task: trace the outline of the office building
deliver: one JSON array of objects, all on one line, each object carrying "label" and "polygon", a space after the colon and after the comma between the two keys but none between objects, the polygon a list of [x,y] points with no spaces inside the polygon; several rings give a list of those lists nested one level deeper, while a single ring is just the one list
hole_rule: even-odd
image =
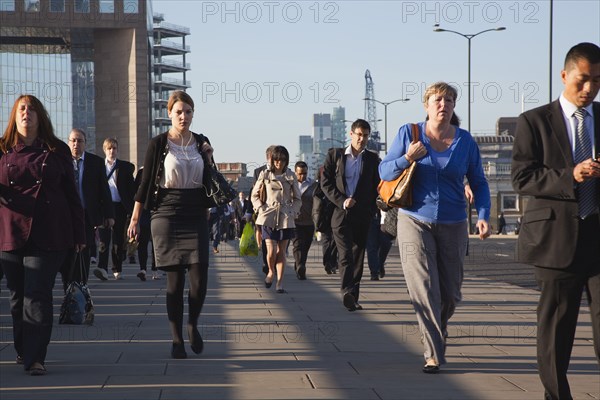
[{"label": "office building", "polygon": [[[87,150],[102,155],[102,142],[107,137],[115,137],[119,142],[121,158],[130,160],[139,166],[143,159],[149,139],[162,128],[168,90],[189,88],[185,74],[190,68],[185,62],[185,54],[190,48],[183,42],[190,31],[176,26],[167,26],[160,14],[157,21],[153,18],[151,1],[137,0],[0,0],[0,123],[5,127],[14,100],[21,94],[32,94],[39,98],[48,109],[58,137],[66,141],[71,127],[82,128],[88,135]],[[184,76],[182,80],[169,80],[164,74],[174,72]],[[180,37],[183,43],[165,41],[165,37]],[[174,62],[173,57],[184,58]]]}]

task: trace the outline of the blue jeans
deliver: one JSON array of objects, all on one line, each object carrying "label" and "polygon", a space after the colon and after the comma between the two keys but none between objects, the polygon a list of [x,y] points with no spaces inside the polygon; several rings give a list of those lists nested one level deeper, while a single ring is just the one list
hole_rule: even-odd
[{"label": "blue jeans", "polygon": [[214,249],[217,249],[220,243],[221,239],[221,218],[215,214],[211,214],[210,216],[209,223],[209,228],[211,231],[213,239],[213,245],[212,245]]},{"label": "blue jeans", "polygon": [[51,336],[53,321],[53,301],[52,292],[57,274],[66,256],[67,251],[45,251],[29,243],[24,248],[13,251],[0,251],[0,264],[5,274],[10,292],[10,302],[13,325],[13,337],[15,350],[19,356],[23,357],[25,370],[29,369],[34,362],[44,363],[47,349]]}]

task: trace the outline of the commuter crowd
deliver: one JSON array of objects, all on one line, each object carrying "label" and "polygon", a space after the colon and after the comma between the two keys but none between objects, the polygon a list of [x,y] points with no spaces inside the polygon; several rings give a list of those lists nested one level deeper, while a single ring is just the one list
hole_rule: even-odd
[{"label": "commuter crowd", "polygon": [[[291,246],[296,279],[308,279],[307,256],[316,235],[321,240],[324,272],[340,276],[340,304],[349,312],[364,310],[360,302],[366,252],[371,282],[386,278],[385,264],[393,241],[398,240],[403,273],[423,343],[424,373],[437,374],[446,362],[448,325],[462,298],[463,265],[468,249],[467,203],[472,203],[478,215],[476,225],[481,240],[490,236],[490,191],[477,145],[454,111],[459,93],[451,84],[436,81],[423,92],[424,121],[402,125],[383,159],[366,147],[372,131],[368,122],[359,118],[350,125],[348,146],[329,149],[319,170],[311,172],[304,161],[293,162],[285,145],[272,145],[266,148],[266,164],[254,171],[254,186],[228,203],[213,206],[204,189],[214,164],[214,150],[208,137],[191,130],[195,107],[193,99],[183,91],[174,91],[168,101],[169,130],[151,139],[143,163],[136,173],[134,164],[119,158],[119,141],[109,137],[102,142],[103,158],[86,151],[87,135],[82,129],[72,128],[66,144],[57,138],[44,105],[33,95],[22,95],[16,99],[0,144],[0,274],[5,276],[9,290],[16,361],[31,375],[46,375],[45,359],[53,324],[53,285],[60,272],[65,292],[70,282],[88,283],[90,272],[99,280],[123,279],[123,262],[137,249],[139,281],[146,281],[150,262],[152,280],[166,276],[166,305],[174,359],[187,358],[184,329],[192,351],[200,355],[205,345],[197,328],[206,296],[210,252],[218,254],[221,241],[239,240],[249,223],[260,251],[265,288],[285,295],[286,257]],[[600,89],[600,47],[582,42],[568,52],[561,75],[565,88],[558,101],[521,114],[517,122],[511,179],[517,193],[532,196],[519,227],[519,259],[534,265],[541,291],[538,309],[538,365],[546,399],[571,399],[570,388],[566,377],[583,291],[591,305],[595,352],[600,361],[600,161],[600,104],[593,101]],[[411,205],[392,208],[378,197],[380,181],[393,181],[414,164]],[[184,316],[186,279],[188,287],[187,320]],[[503,214],[497,233],[505,233]]]}]

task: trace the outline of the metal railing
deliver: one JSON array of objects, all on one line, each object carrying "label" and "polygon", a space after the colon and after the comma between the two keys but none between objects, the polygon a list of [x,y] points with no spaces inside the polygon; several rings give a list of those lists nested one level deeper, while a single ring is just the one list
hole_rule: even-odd
[{"label": "metal railing", "polygon": [[158,23],[153,23],[153,28],[156,29],[160,29],[160,28],[185,34],[188,35],[190,34],[190,29],[186,27],[166,22],[163,21]]},{"label": "metal railing", "polygon": [[189,63],[184,63],[180,61],[167,59],[163,58],[155,58],[154,64],[157,65],[165,65],[174,67],[178,68],[187,69],[189,70],[191,68],[191,64]]},{"label": "metal railing", "polygon": [[162,40],[161,42],[155,43],[155,47],[163,47],[180,50],[184,51],[189,52],[191,48],[190,47],[189,45],[185,45],[166,40]]}]

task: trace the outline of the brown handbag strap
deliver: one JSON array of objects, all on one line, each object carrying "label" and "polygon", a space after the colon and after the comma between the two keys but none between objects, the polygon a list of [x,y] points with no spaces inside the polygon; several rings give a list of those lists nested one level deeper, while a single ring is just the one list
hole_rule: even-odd
[{"label": "brown handbag strap", "polygon": [[419,132],[418,125],[413,123],[412,126],[412,143],[417,143],[419,140]]}]

